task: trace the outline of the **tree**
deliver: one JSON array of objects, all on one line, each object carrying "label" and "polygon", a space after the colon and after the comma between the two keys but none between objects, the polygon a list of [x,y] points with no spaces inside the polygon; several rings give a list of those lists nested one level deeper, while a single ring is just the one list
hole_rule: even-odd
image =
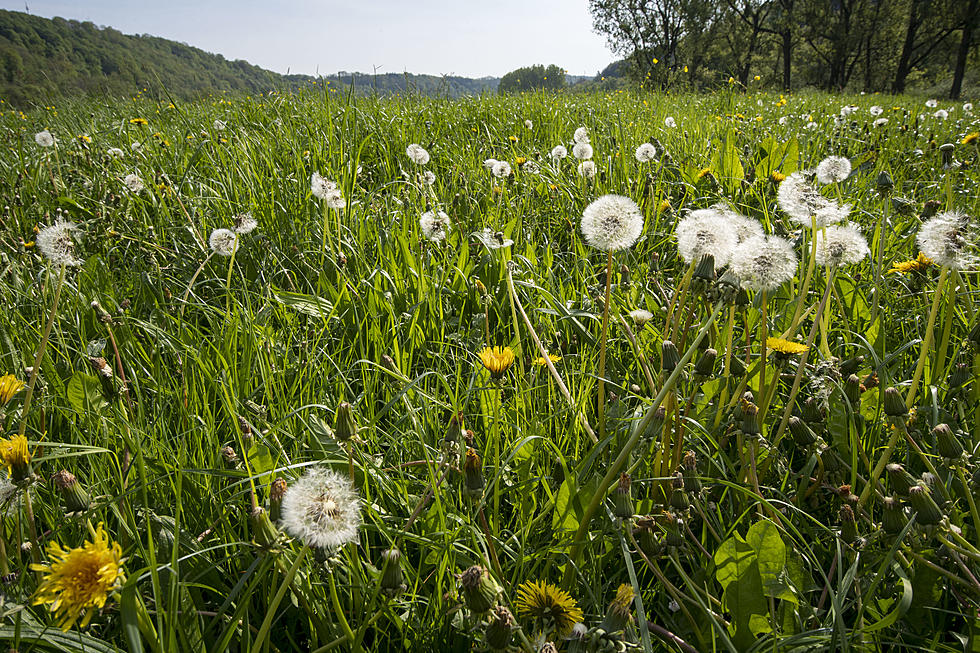
[{"label": "tree", "polygon": [[527,91],[541,89],[560,89],[565,87],[565,71],[557,65],[549,65],[546,69],[542,64],[517,69],[506,74],[501,78],[498,88],[499,93]]},{"label": "tree", "polygon": [[960,95],[968,58],[973,44],[973,37],[977,27],[980,13],[980,0],[970,0],[967,7],[962,27],[961,40],[959,45],[950,95],[950,99],[958,99]]}]

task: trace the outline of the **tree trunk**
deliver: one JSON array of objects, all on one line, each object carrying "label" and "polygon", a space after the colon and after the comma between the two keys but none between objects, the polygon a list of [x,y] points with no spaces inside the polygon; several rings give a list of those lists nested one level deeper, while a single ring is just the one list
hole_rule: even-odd
[{"label": "tree trunk", "polygon": [[792,32],[788,29],[782,33],[782,47],[783,69],[783,88],[787,91],[791,91],[791,75],[792,67],[791,63],[792,53]]},{"label": "tree trunk", "polygon": [[921,22],[918,11],[918,0],[912,0],[907,28],[905,37],[896,72],[896,76],[893,83],[892,88],[893,93],[902,93],[905,89],[906,79],[910,71],[910,63],[912,52],[914,48],[916,34]]},{"label": "tree trunk", "polygon": [[978,22],[978,12],[980,12],[980,0],[970,0],[962,30],[962,34],[955,67],[953,82],[950,93],[950,99],[959,99],[965,74],[966,66],[972,44],[972,38]]}]

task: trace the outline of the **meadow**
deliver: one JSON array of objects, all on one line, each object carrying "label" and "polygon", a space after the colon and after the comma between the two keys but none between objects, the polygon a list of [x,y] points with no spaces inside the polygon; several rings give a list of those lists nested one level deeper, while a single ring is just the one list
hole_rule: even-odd
[{"label": "meadow", "polygon": [[472,98],[356,97],[327,89],[175,104],[140,93],[129,101],[68,101],[22,113],[2,106],[0,253],[0,458],[6,468],[0,534],[0,641],[16,651],[620,651],[975,650],[980,647],[980,465],[980,317],[978,309],[980,122],[971,105],[907,97],[777,94],[733,87],[710,94],[537,94]]}]

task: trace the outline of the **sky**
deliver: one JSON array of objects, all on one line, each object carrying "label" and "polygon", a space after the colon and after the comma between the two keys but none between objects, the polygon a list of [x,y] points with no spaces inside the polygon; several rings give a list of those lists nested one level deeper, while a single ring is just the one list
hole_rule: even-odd
[{"label": "sky", "polygon": [[149,34],[179,41],[232,59],[240,59],[280,73],[329,74],[342,71],[393,73],[440,74],[471,77],[498,76],[521,66],[558,64],[572,74],[593,75],[617,58],[607,48],[604,38],[594,33],[587,0],[26,0],[0,0],[0,8],[24,12],[26,5],[32,15],[85,20],[129,34]]}]

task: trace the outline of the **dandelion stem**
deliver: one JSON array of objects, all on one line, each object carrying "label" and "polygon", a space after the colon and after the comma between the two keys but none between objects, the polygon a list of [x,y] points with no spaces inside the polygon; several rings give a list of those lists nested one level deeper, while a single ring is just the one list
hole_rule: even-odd
[{"label": "dandelion stem", "polygon": [[[304,545],[286,574],[281,584],[269,605],[264,619],[261,625],[252,648],[252,653],[261,653],[274,619],[277,613],[277,609],[289,588],[302,562],[309,551],[309,546]],[[353,635],[348,625],[344,633],[353,643]],[[331,575],[331,586],[332,594],[336,593]],[[343,616],[339,615],[339,619],[343,620]],[[343,625],[347,625],[345,620]]]},{"label": "dandelion stem", "polygon": [[607,264],[605,290],[602,321],[600,340],[600,346],[597,391],[597,407],[598,437],[601,442],[605,436],[605,385],[607,333],[612,271],[612,254],[610,250],[607,254]]},{"label": "dandelion stem", "polygon": [[949,267],[943,265],[937,284],[927,323],[926,331],[921,344],[919,356],[905,402],[906,408],[911,408],[916,399],[919,384],[922,378],[925,363],[932,345],[935,322],[943,290],[949,271]]},{"label": "dandelion stem", "polygon": [[795,334],[801,320],[802,314],[802,309],[806,302],[815,266],[817,244],[816,237],[816,216],[811,217],[811,229],[810,233],[811,241],[810,255],[808,260],[807,269],[802,287],[799,292],[793,318],[786,337],[792,339]]}]

